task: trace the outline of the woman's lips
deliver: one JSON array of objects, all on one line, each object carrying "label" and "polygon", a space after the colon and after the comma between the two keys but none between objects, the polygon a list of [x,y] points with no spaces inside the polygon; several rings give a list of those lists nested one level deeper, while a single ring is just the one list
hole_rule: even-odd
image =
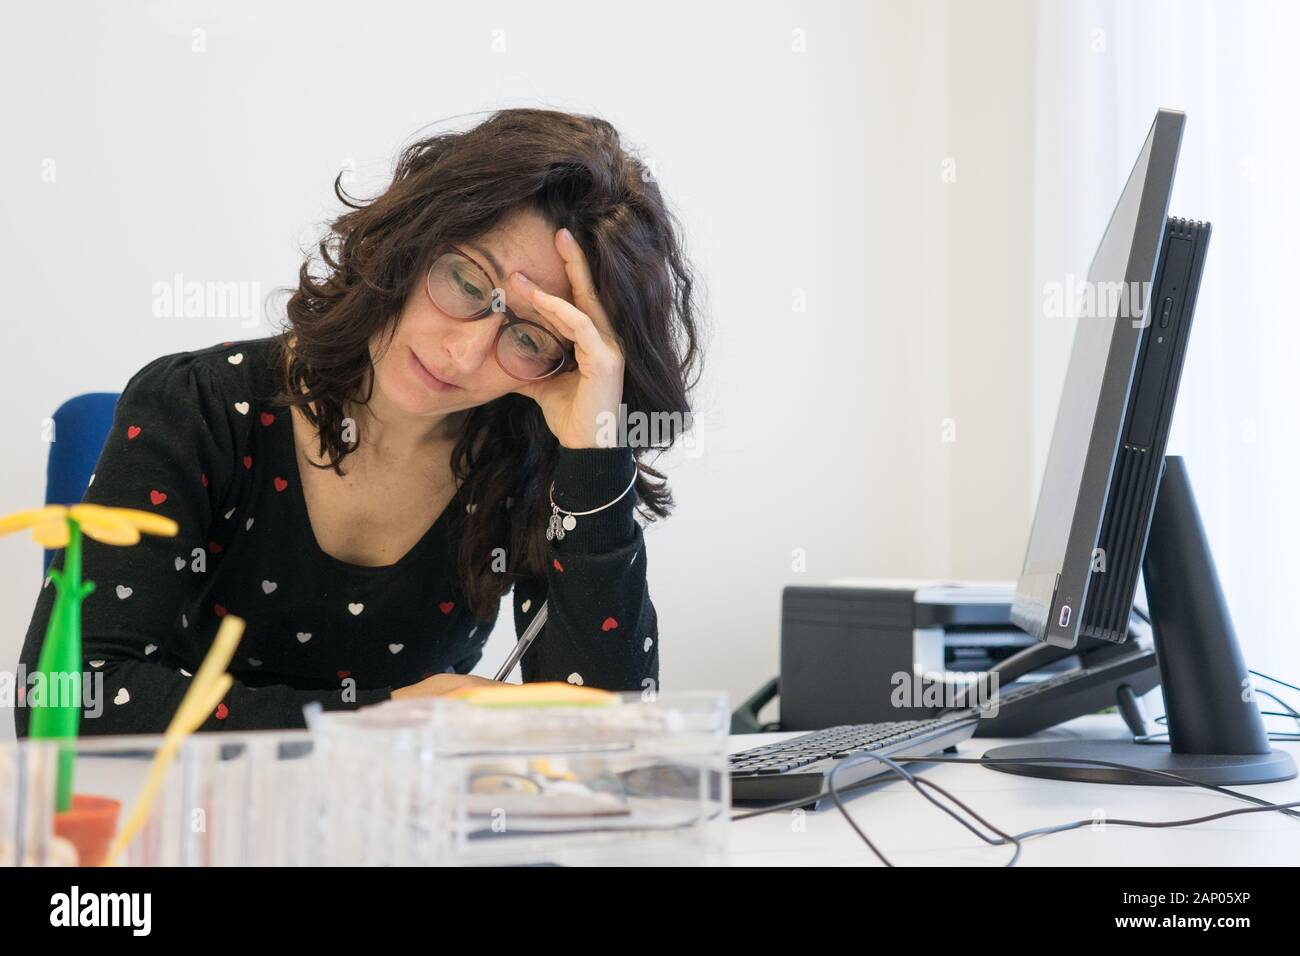
[{"label": "woman's lips", "polygon": [[460,390],[459,386],[443,381],[431,373],[423,364],[411,349],[411,358],[414,369],[426,386],[435,391],[444,392]]}]

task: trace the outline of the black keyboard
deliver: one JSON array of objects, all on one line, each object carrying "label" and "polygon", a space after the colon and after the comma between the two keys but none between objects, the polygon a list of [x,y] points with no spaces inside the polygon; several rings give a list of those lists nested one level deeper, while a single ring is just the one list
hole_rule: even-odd
[{"label": "black keyboard", "polygon": [[[892,757],[924,756],[935,753],[969,738],[973,733],[978,719],[973,711],[963,711],[930,719],[897,721],[832,727],[732,754],[729,759],[733,802],[758,801],[786,801],[806,798],[815,806],[827,793],[826,780],[837,765],[866,753]],[[892,771],[878,760],[863,760],[836,774],[836,786],[841,789],[865,779]]]}]

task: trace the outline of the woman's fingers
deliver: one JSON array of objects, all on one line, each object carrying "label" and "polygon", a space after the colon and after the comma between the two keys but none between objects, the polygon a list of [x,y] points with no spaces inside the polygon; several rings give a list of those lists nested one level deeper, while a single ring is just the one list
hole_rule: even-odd
[{"label": "woman's fingers", "polygon": [[574,342],[578,355],[580,361],[587,358],[600,362],[615,362],[618,357],[615,347],[601,335],[590,317],[571,303],[538,289],[533,294],[533,304],[557,325],[561,332]]},{"label": "woman's fingers", "polygon": [[559,297],[547,293],[520,273],[516,273],[511,280],[521,292],[542,315],[551,320],[556,330],[575,345],[580,364],[591,362],[603,367],[608,364],[611,368],[622,359],[615,340],[603,337],[590,316],[573,304]]},{"label": "woman's fingers", "polygon": [[560,229],[555,236],[556,247],[565,263],[566,272],[573,295],[573,304],[588,315],[599,330],[613,340],[617,340],[606,312],[597,294],[594,279],[586,255],[568,229]]}]

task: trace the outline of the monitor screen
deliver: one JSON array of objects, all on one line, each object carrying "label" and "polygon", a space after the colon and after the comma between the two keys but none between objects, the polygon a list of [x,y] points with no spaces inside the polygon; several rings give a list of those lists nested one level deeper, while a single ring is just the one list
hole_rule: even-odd
[{"label": "monitor screen", "polygon": [[1074,646],[1098,536],[1168,208],[1183,120],[1181,112],[1160,110],[1144,142],[1070,312],[1077,315],[1077,325],[1013,612],[1013,620],[1036,638],[1065,646]]}]

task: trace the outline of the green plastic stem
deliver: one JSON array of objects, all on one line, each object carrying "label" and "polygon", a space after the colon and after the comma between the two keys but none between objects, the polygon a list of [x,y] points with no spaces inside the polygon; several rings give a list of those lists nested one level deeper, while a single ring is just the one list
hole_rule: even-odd
[{"label": "green plastic stem", "polygon": [[81,609],[83,600],[95,589],[92,582],[82,582],[82,533],[78,523],[68,517],[69,537],[62,570],[51,570],[50,575],[56,594],[38,664],[39,681],[43,682],[41,698],[31,709],[30,737],[66,741],[59,754],[55,811],[62,812],[71,809],[74,779],[75,747],[82,710],[82,684]]}]

